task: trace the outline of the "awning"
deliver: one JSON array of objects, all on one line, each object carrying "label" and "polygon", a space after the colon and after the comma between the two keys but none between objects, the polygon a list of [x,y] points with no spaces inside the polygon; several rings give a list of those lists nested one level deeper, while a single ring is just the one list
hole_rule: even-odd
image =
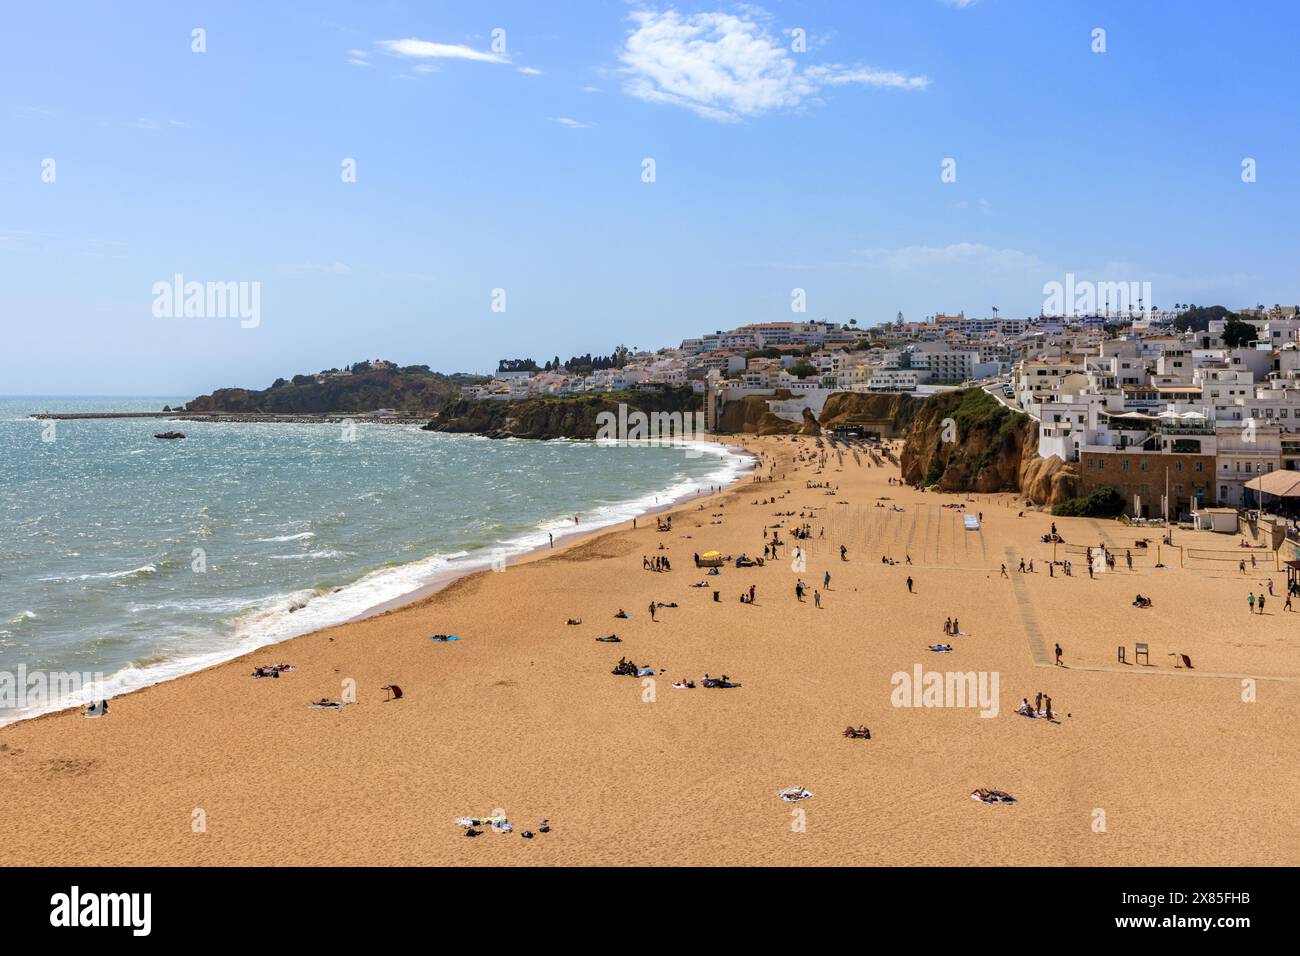
[{"label": "awning", "polygon": [[1300,471],[1276,470],[1255,478],[1245,483],[1245,487],[1263,494],[1286,498],[1300,498]]}]

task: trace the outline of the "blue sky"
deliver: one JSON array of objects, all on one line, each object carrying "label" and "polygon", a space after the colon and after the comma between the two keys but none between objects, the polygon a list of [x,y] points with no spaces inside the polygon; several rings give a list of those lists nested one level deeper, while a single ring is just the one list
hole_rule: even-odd
[{"label": "blue sky", "polygon": [[[488,2],[468,3],[11,4],[0,39],[0,394],[197,394],[222,386],[265,387],[273,378],[378,356],[448,370],[489,371],[498,357],[606,352],[618,343],[649,348],[736,323],[805,317],[864,323],[943,312],[1037,314],[1048,280],[1151,281],[1156,305],[1295,303],[1297,185],[1295,7],[1285,4],[897,0],[739,4]],[[260,282],[260,324],[251,329],[230,318],[156,318],[153,285],[180,273],[190,282]],[[791,289],[807,290],[807,316],[791,316]],[[1242,183],[1242,159],[1256,160],[1257,182]],[[192,53],[192,29],[206,30],[206,53]],[[940,181],[945,158],[956,160],[956,182]],[[1094,28],[1105,29],[1106,52],[1092,53]],[[341,163],[356,160],[356,182],[342,182]],[[496,288],[506,289],[506,312],[490,309]],[[642,182],[643,159],[655,160],[655,182]],[[43,160],[54,159],[55,182],[42,182]]]}]

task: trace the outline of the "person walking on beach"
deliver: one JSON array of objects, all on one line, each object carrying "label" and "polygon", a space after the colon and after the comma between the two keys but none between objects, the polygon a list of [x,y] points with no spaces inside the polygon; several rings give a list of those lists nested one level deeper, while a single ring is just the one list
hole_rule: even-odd
[{"label": "person walking on beach", "polygon": [[652,600],[649,605],[649,612],[652,622],[656,621],[656,605]]},{"label": "person walking on beach", "polygon": [[1250,613],[1254,614],[1255,597],[1253,591],[1248,595],[1248,601],[1249,609]]},{"label": "person walking on beach", "polygon": [[1293,611],[1292,602],[1292,593],[1288,591],[1284,605],[1284,611]]},{"label": "person walking on beach", "polygon": [[831,578],[829,571],[828,570],[824,572],[823,589],[830,590],[829,585]]},{"label": "person walking on beach", "polygon": [[847,561],[847,547],[841,544],[840,549],[840,555],[841,561]]},{"label": "person walking on beach", "polygon": [[1041,713],[1043,696],[1042,691],[1037,692],[1034,707],[1035,713]]},{"label": "person walking on beach", "polygon": [[751,605],[754,603],[756,590],[755,586],[751,584],[748,591],[749,597],[749,602]]},{"label": "person walking on beach", "polygon": [[1265,600],[1265,596],[1261,591],[1258,601],[1258,610],[1261,615],[1264,613]]},{"label": "person walking on beach", "polygon": [[1063,651],[1059,642],[1056,642],[1054,647],[1055,653],[1055,662],[1056,666],[1063,666],[1062,661],[1062,657]]},{"label": "person walking on beach", "polygon": [[909,575],[906,580],[907,589],[909,593],[913,593],[913,578]]},{"label": "person walking on beach", "polygon": [[804,592],[805,586],[801,579],[796,581],[795,591],[797,598],[800,602],[804,602]]},{"label": "person walking on beach", "polygon": [[814,604],[817,609],[821,609],[822,605],[821,604],[820,591],[814,589]]},{"label": "person walking on beach", "polygon": [[552,549],[554,545],[553,533],[548,532],[549,545]]},{"label": "person walking on beach", "polygon": [[1132,551],[1126,550],[1126,561],[1127,567],[1130,572],[1133,570],[1133,562],[1131,552]]},{"label": "person walking on beach", "polygon": [[1002,564],[1001,567],[1000,576],[1004,578],[1008,578],[1009,576],[1007,572],[1006,564]]}]

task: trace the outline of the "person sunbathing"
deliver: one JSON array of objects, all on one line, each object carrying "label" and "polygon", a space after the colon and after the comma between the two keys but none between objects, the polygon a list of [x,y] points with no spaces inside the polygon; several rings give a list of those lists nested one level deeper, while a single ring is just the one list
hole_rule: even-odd
[{"label": "person sunbathing", "polygon": [[732,683],[725,674],[718,678],[712,678],[706,674],[702,682],[703,686],[707,688],[720,688],[724,689],[738,687],[741,685]]},{"label": "person sunbathing", "polygon": [[930,645],[929,650],[936,652],[948,652],[952,651],[952,644],[937,644],[935,645]]},{"label": "person sunbathing", "polygon": [[617,635],[613,633],[607,636],[597,637],[595,640],[599,642],[616,643],[621,642],[621,639]]},{"label": "person sunbathing", "polygon": [[566,620],[566,625],[581,625],[582,621],[581,618],[570,618]]},{"label": "person sunbathing", "polygon": [[871,735],[869,730],[865,725],[857,729],[850,724],[843,733],[843,736],[853,739],[871,739]]},{"label": "person sunbathing", "polygon": [[624,610],[620,608],[618,612],[614,616],[619,619],[626,619],[630,617]]}]

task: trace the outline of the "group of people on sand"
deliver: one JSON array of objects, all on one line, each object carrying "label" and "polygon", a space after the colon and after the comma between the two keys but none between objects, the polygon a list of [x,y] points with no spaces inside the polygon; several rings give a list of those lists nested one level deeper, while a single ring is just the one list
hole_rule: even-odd
[{"label": "group of people on sand", "polygon": [[652,557],[643,556],[643,570],[648,570],[658,572],[666,572],[672,570],[670,562],[667,556],[657,556]]},{"label": "group of people on sand", "polygon": [[958,619],[954,617],[950,617],[946,619],[944,626],[944,632],[945,636],[963,636],[960,630]]},{"label": "group of people on sand", "polygon": [[1017,709],[1018,714],[1031,717],[1042,717],[1052,721],[1056,718],[1052,708],[1052,698],[1039,691],[1036,695],[1035,703],[1031,706],[1027,698],[1023,699],[1021,704]]},{"label": "group of people on sand", "polygon": [[[706,688],[722,688],[722,689],[739,687],[740,685],[732,682],[728,676],[724,674],[719,678],[715,678],[706,673],[699,684]],[[673,682],[672,687],[678,689],[695,689],[697,685],[693,679],[683,678]]]}]

